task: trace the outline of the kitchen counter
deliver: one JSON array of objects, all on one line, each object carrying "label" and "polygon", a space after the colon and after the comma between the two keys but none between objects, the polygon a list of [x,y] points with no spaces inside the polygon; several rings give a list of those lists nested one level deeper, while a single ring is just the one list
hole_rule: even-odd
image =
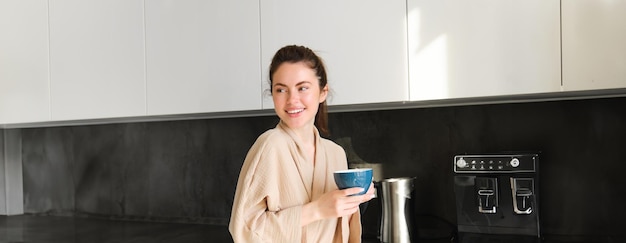
[{"label": "kitchen counter", "polygon": [[[206,242],[232,242],[227,226],[221,225],[170,223],[124,221],[92,218],[49,216],[19,215],[17,216],[0,216],[0,242],[43,242],[50,243],[91,242],[95,243],[104,242],[127,243],[156,242],[181,243]],[[545,235],[540,243],[619,243],[626,242],[626,235],[606,236],[579,236]],[[443,236],[444,231],[431,232],[422,230],[418,243],[457,243],[456,239],[452,236]],[[379,243],[380,241],[371,235],[364,238],[363,243]],[[491,243],[515,243],[510,241],[487,241]],[[474,242],[479,243],[484,241],[479,240]]]},{"label": "kitchen counter", "polygon": [[110,242],[121,243],[161,242],[174,243],[213,242],[233,242],[226,226],[199,224],[166,223],[123,221],[102,219],[71,217],[21,215],[17,216],[0,216],[0,242],[27,242],[64,243],[77,242],[106,243]]}]

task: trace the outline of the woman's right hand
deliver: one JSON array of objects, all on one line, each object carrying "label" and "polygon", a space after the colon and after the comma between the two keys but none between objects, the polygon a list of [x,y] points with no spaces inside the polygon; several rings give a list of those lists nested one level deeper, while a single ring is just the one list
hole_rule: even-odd
[{"label": "woman's right hand", "polygon": [[360,204],[372,199],[372,194],[370,193],[362,195],[352,195],[362,192],[363,188],[356,187],[340,190],[335,190],[324,194],[316,200],[304,205],[302,209],[301,222],[303,226],[315,221],[328,218],[336,218],[350,215],[358,211]]}]

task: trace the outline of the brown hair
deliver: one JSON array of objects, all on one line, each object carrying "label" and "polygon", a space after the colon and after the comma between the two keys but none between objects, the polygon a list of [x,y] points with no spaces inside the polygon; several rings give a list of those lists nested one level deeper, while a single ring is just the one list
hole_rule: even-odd
[{"label": "brown hair", "polygon": [[[310,49],[304,46],[288,45],[278,50],[274,56],[270,65],[269,75],[270,91],[274,81],[272,79],[273,75],[280,65],[286,62],[292,63],[305,62],[311,69],[315,70],[319,83],[320,91],[327,85],[327,77],[325,67],[322,59],[318,56]],[[325,136],[329,136],[330,134],[328,127],[328,118],[327,103],[326,100],[319,104],[318,111],[316,115],[314,124],[318,129],[321,135]]]}]

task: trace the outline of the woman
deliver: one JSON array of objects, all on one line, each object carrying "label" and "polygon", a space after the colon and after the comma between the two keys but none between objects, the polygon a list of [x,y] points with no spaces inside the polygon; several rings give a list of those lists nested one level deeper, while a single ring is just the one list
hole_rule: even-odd
[{"label": "woman", "polygon": [[271,91],[276,113],[281,120],[278,125],[259,136],[247,155],[239,176],[229,227],[234,242],[361,242],[361,228],[358,204],[368,201],[374,197],[374,189],[370,189],[366,194],[358,196],[347,196],[363,191],[362,187],[338,190],[333,178],[333,171],[347,169],[346,152],[335,143],[321,137],[320,133],[328,135],[326,98],[329,91],[325,69],[322,60],[308,48],[294,45],[281,48],[272,59],[269,75]]}]

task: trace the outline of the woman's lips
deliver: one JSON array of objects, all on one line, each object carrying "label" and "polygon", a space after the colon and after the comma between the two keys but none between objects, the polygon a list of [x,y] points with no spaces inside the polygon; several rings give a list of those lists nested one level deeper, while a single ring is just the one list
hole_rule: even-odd
[{"label": "woman's lips", "polygon": [[287,110],[288,115],[289,114],[297,114],[302,112],[305,110],[302,108],[298,109]]}]

